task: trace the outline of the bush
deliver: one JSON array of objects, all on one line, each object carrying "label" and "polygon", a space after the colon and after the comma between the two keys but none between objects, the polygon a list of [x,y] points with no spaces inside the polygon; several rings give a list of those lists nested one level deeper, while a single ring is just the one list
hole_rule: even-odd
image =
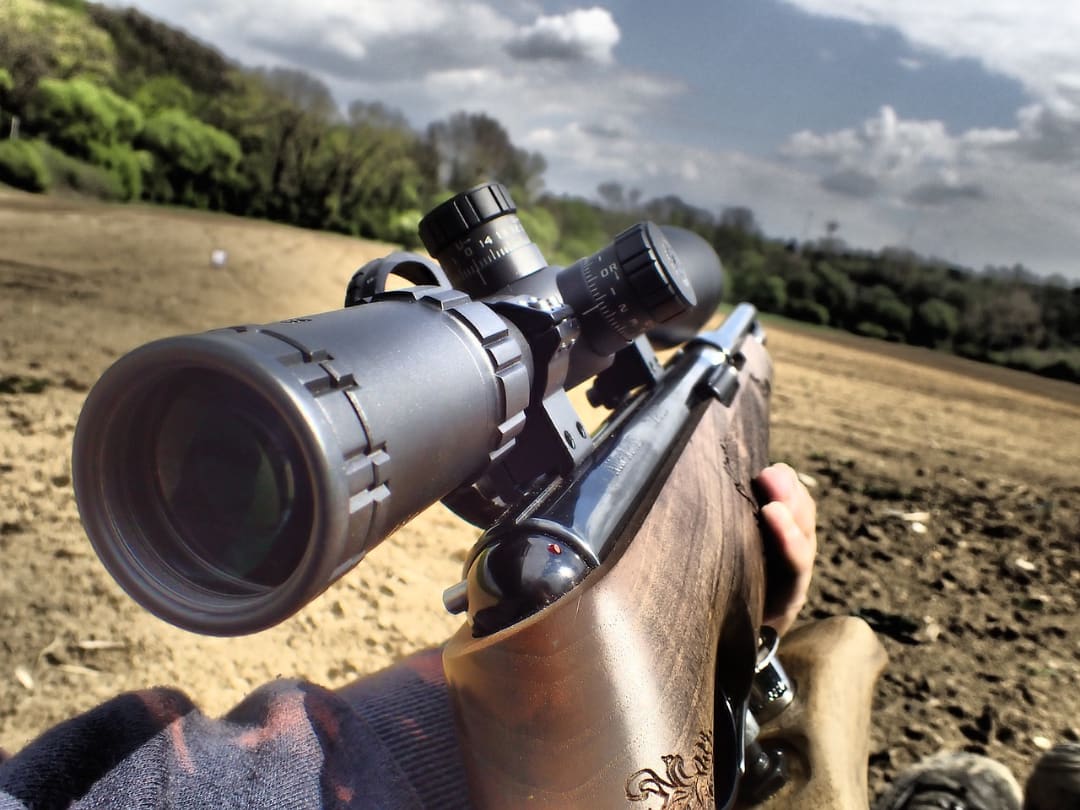
[{"label": "bush", "polygon": [[50,172],[35,142],[24,140],[0,140],[0,181],[22,189],[34,192],[44,192],[49,188],[51,181]]},{"label": "bush", "polygon": [[123,182],[118,175],[108,169],[75,158],[39,140],[38,147],[55,186],[61,186],[102,200],[119,201],[126,199],[126,193]]},{"label": "bush", "polygon": [[[140,144],[153,153],[156,160],[156,168],[151,177],[151,196],[158,201],[177,202],[202,208],[220,206],[230,190],[240,187],[242,182],[237,170],[242,158],[242,151],[237,141],[228,134],[178,109],[168,109],[157,113],[148,119],[140,137]],[[173,199],[164,199],[158,196],[165,189],[172,189]]]},{"label": "bush", "polygon": [[125,200],[138,200],[142,197],[144,175],[150,175],[154,166],[153,156],[147,151],[135,150],[128,146],[120,144],[109,146],[93,143],[90,146],[90,158],[95,165],[110,170],[121,184]]},{"label": "bush", "polygon": [[387,212],[387,220],[383,233],[379,234],[379,238],[394,243],[399,244],[408,249],[413,250],[422,247],[418,233],[418,225],[423,213],[417,209],[410,209],[405,211],[395,212]]},{"label": "bush", "polygon": [[864,336],[883,340],[889,338],[889,331],[884,327],[876,323],[868,321],[862,321],[857,324],[855,328],[856,333]]},{"label": "bush", "polygon": [[789,300],[785,314],[794,319],[820,325],[829,325],[830,317],[828,309],[820,303],[806,299]]},{"label": "bush", "polygon": [[107,89],[85,79],[58,80],[49,78],[40,82],[27,111],[27,126],[36,132],[46,135],[51,142],[80,158],[89,158],[94,144],[109,146],[129,143],[143,127],[143,117],[138,107]]},{"label": "bush", "polygon": [[559,238],[559,226],[551,212],[539,206],[527,210],[522,209],[517,212],[519,219],[532,240],[538,246],[545,257],[555,256],[560,249]]},{"label": "bush", "polygon": [[904,340],[910,328],[912,315],[911,308],[901,301],[890,287],[883,284],[879,284],[859,292],[859,307],[862,315],[861,322],[868,322],[884,328],[889,339]]},{"label": "bush", "polygon": [[935,298],[931,298],[919,304],[914,313],[911,338],[913,343],[932,347],[950,344],[959,329],[959,313],[951,304]]},{"label": "bush", "polygon": [[1042,350],[1029,347],[1007,352],[992,352],[985,359],[996,364],[1053,378],[1074,382],[1080,382],[1080,348],[1070,348],[1059,350]]},{"label": "bush", "polygon": [[785,311],[787,302],[787,293],[784,280],[778,276],[772,275],[753,275],[743,280],[743,297],[762,311],[771,313],[780,314]]}]

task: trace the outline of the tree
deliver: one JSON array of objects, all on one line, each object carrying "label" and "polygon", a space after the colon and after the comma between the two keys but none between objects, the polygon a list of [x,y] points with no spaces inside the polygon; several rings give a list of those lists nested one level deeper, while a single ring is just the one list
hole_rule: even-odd
[{"label": "tree", "polygon": [[813,271],[818,280],[813,299],[824,307],[829,315],[829,322],[838,326],[850,325],[850,321],[857,298],[856,286],[844,272],[835,268],[826,261],[821,261],[813,264]]},{"label": "tree", "polygon": [[0,182],[34,192],[47,191],[51,181],[50,175],[37,147],[37,143],[27,140],[0,140]]},{"label": "tree", "polygon": [[754,275],[749,278],[744,285],[744,298],[764,312],[783,313],[788,305],[788,296],[784,280],[778,276],[762,275]]},{"label": "tree", "polygon": [[667,195],[649,200],[642,208],[642,212],[645,217],[660,224],[667,224],[685,228],[696,232],[706,238],[711,236],[716,224],[715,218],[711,212],[686,202],[676,195]]},{"label": "tree", "polygon": [[542,155],[514,147],[504,127],[495,119],[482,113],[456,112],[445,121],[435,122],[428,126],[426,138],[437,159],[437,180],[441,186],[459,191],[483,182],[496,181],[509,186],[519,204],[526,204],[539,192],[546,163]]},{"label": "tree", "polygon": [[[130,93],[153,77],[171,76],[190,89],[196,97],[213,97],[228,87],[232,66],[218,51],[194,39],[183,32],[131,8],[115,8],[105,4],[89,3],[85,11],[94,25],[83,23],[83,27],[94,31],[110,41],[115,53],[117,87],[126,93]],[[183,107],[189,112],[197,111]]]},{"label": "tree", "polygon": [[404,113],[399,110],[377,101],[354,100],[348,107],[348,123],[353,126],[369,126],[377,129],[398,131],[411,133],[411,129]]},{"label": "tree", "polygon": [[557,226],[558,240],[557,249],[545,254],[549,262],[566,265],[601,248],[612,235],[605,228],[600,209],[593,204],[579,197],[545,195],[534,208],[541,207],[549,212]]},{"label": "tree", "polygon": [[143,116],[139,109],[107,88],[85,79],[64,80],[47,78],[42,80],[28,102],[25,116],[27,130],[43,136],[52,144],[67,153],[111,172],[120,191],[119,197],[123,199],[137,199],[142,195],[143,177],[151,165],[147,155],[138,153],[131,144],[143,127]]},{"label": "tree", "polygon": [[911,341],[916,344],[932,347],[950,346],[959,328],[959,314],[955,307],[939,299],[932,298],[919,303],[914,312],[911,328]]},{"label": "tree", "polygon": [[130,99],[146,114],[150,115],[166,109],[180,109],[195,116],[198,107],[193,90],[176,76],[170,75],[153,76],[139,86]]},{"label": "tree", "polygon": [[48,78],[41,80],[27,107],[26,116],[28,129],[46,136],[52,143],[79,157],[92,157],[93,144],[108,146],[130,143],[143,127],[143,116],[136,106],[104,87],[83,78],[65,80]]},{"label": "tree", "polygon": [[65,79],[81,76],[101,81],[110,80],[115,74],[115,53],[111,39],[105,32],[87,23],[85,12],[40,0],[4,0],[0,5],[0,67],[9,71],[12,82],[7,103],[20,113],[40,80],[46,77]]},{"label": "tree", "polygon": [[411,246],[419,246],[417,230],[424,179],[414,156],[417,137],[411,130],[385,118],[362,118],[334,127],[323,140],[310,170],[310,180],[318,184],[324,193],[322,208],[324,220],[320,226],[368,237],[383,239]]},{"label": "tree", "polygon": [[747,235],[758,236],[762,233],[751,208],[743,206],[731,206],[725,208],[720,215],[719,226],[740,232]]},{"label": "tree", "polygon": [[1009,351],[1028,346],[1039,346],[1045,333],[1042,324],[1042,313],[1028,288],[1023,286],[992,283],[964,314],[960,331],[965,343],[976,346],[984,353]]},{"label": "tree", "polygon": [[[903,341],[907,336],[911,323],[911,310],[909,306],[900,301],[893,289],[883,284],[878,284],[860,291],[858,302],[859,323],[871,323],[884,331],[890,339]],[[868,332],[863,328],[863,334]]]},{"label": "tree", "polygon": [[173,201],[198,207],[222,208],[230,190],[241,182],[237,169],[241,156],[240,146],[230,135],[203,122],[178,109],[171,109],[158,112],[148,119],[140,137],[140,144],[153,153],[156,158],[150,194],[153,199],[166,202]]},{"label": "tree", "polygon": [[230,210],[292,222],[310,224],[312,215],[308,209],[314,196],[320,212],[322,204],[315,181],[309,174],[317,160],[316,154],[326,132],[341,119],[328,88],[316,79],[299,71],[275,69],[268,71],[235,70],[229,73],[226,90],[212,99],[205,112],[206,122],[231,135],[240,146],[243,158],[239,171],[244,179],[242,192],[237,192],[227,206]]},{"label": "tree", "polygon": [[607,208],[614,211],[624,211],[628,206],[626,192],[622,184],[614,181],[607,181],[597,185],[597,192],[602,204]]}]

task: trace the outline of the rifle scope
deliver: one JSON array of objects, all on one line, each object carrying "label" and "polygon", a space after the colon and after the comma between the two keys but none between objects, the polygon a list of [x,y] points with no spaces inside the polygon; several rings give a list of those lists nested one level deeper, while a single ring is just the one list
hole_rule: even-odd
[{"label": "rifle scope", "polygon": [[[421,223],[421,236],[442,267],[415,254],[396,254],[361,267],[349,287],[344,309],[257,326],[240,326],[160,340],[134,350],[116,362],[90,391],[76,427],[72,478],[82,519],[92,545],[113,577],[143,608],[182,628],[211,635],[238,635],[268,628],[293,614],[354,566],[375,545],[422,509],[489,476],[492,504],[503,505],[532,481],[515,479],[513,472],[531,467],[510,461],[538,443],[521,441],[537,430],[554,412],[549,399],[612,364],[612,357],[650,328],[703,318],[695,300],[693,278],[719,272],[715,256],[707,247],[693,266],[683,266],[661,228],[644,222],[624,232],[604,249],[565,268],[550,267],[523,229],[505,188],[492,183],[459,195],[433,210]],[[386,274],[403,275],[418,286],[386,292]],[[671,233],[697,257],[693,239]]]}]

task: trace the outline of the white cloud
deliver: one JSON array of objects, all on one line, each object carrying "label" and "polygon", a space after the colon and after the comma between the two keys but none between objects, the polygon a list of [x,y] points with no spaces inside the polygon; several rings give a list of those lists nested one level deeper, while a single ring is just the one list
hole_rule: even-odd
[{"label": "white cloud", "polygon": [[1070,85],[1075,86],[1080,48],[1080,3],[1052,0],[903,0],[783,0],[789,4],[812,14],[870,25],[896,28],[913,46],[952,58],[969,58],[977,61],[991,71],[1017,79],[1038,99],[1054,98]]},{"label": "white cloud", "polygon": [[906,174],[918,167],[947,164],[956,159],[956,145],[941,121],[902,121],[890,106],[882,106],[877,117],[867,120],[858,128],[850,128],[821,135],[808,131],[801,131],[793,135],[782,151],[793,158],[809,158],[825,162],[842,171],[858,171],[879,179]]},{"label": "white cloud", "polygon": [[550,59],[572,61],[590,61],[609,65],[613,60],[613,50],[620,38],[620,31],[609,10],[598,7],[586,9],[576,9],[561,15],[540,16],[534,23],[526,27],[507,44],[507,51],[519,59]]},{"label": "white cloud", "polygon": [[875,222],[844,222],[845,233],[855,244],[875,244],[869,233],[894,230],[898,242],[956,261],[978,266],[985,263],[1008,264],[1019,261],[1039,269],[1069,272],[1080,252],[1080,173],[1063,170],[1080,160],[1080,127],[1075,119],[1065,116],[1048,104],[1030,106],[1018,112],[1016,129],[975,129],[953,134],[939,121],[904,121],[888,106],[860,126],[827,133],[799,132],[792,136],[781,151],[795,166],[818,178],[817,185],[829,195],[821,204],[843,206],[858,202]]},{"label": "white cloud", "polygon": [[178,25],[246,65],[294,65],[322,75],[350,78],[422,77],[433,69],[462,68],[485,64],[520,28],[506,10],[487,3],[462,0],[356,0],[347,4],[336,0],[306,0],[300,4],[289,0],[139,0],[140,10]]}]

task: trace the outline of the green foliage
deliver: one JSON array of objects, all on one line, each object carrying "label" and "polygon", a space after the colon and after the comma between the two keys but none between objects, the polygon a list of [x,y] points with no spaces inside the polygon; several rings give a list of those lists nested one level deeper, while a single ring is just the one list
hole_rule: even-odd
[{"label": "green foliage", "polygon": [[[126,93],[132,94],[149,79],[156,77],[172,77],[191,90],[196,98],[215,96],[227,87],[232,68],[228,61],[217,51],[197,41],[183,32],[151,18],[132,8],[119,8],[96,3],[88,5],[87,12],[93,25],[82,25],[110,40],[114,48],[117,86]],[[195,111],[173,100],[168,106]],[[158,108],[146,112],[157,112]]]},{"label": "green foliage", "polygon": [[47,137],[49,141],[76,156],[86,158],[91,158],[95,143],[107,147],[130,143],[143,126],[143,117],[137,107],[108,89],[86,79],[43,79],[31,99],[27,112],[27,129]]},{"label": "green foliage", "polygon": [[857,298],[856,286],[846,274],[834,268],[825,260],[814,265],[813,270],[818,279],[815,300],[823,306],[829,315],[830,321],[835,324],[847,323],[853,312]]},{"label": "green foliage", "polygon": [[191,88],[177,77],[172,75],[153,76],[139,86],[130,99],[137,105],[146,116],[168,109],[179,109],[194,115],[197,106],[195,95]]},{"label": "green foliage", "polygon": [[123,190],[123,200],[137,200],[141,198],[143,189],[143,177],[152,174],[154,163],[153,157],[148,151],[136,150],[125,144],[104,145],[95,143],[91,145],[90,158],[93,163],[111,171],[115,176]]},{"label": "green foliage", "polygon": [[559,226],[553,215],[548,209],[539,206],[528,209],[519,209],[517,214],[526,231],[541,251],[545,257],[551,257],[557,254],[559,249]]},{"label": "green foliage", "polygon": [[299,193],[299,198],[307,201],[299,216],[314,224],[349,233],[386,240],[412,247],[419,247],[419,238],[416,230],[421,214],[420,190],[424,182],[412,157],[417,138],[412,132],[392,121],[361,118],[332,128],[324,139],[306,146],[310,154],[304,161],[303,176],[299,174],[299,164],[285,163],[288,172]]},{"label": "green foliage", "polygon": [[989,359],[998,364],[1048,377],[1080,383],[1080,347],[1056,350],[1041,350],[1029,347],[1011,351],[993,353]]},{"label": "green foliage", "polygon": [[81,10],[39,0],[3,0],[0,4],[0,67],[8,70],[13,80],[8,102],[20,113],[41,79],[48,77],[67,79],[78,76],[107,81],[115,75],[115,53],[110,36],[87,22],[85,13]]},{"label": "green foliage", "polygon": [[[789,299],[784,311],[784,314],[791,318],[819,325],[828,325],[830,321],[829,310],[823,305],[813,300],[802,298]],[[791,292],[789,287],[788,291],[789,297]]]},{"label": "green foliage", "polygon": [[857,305],[861,318],[861,323],[871,323],[883,328],[889,339],[903,341],[910,327],[912,314],[910,308],[900,300],[892,288],[884,284],[877,284],[867,289],[860,290]]},{"label": "green foliage", "polygon": [[118,201],[128,198],[122,181],[118,175],[110,170],[73,157],[39,140],[37,145],[53,181],[53,188],[64,188],[100,199],[111,201]]},{"label": "green foliage", "polygon": [[152,199],[195,206],[221,208],[228,191],[238,185],[240,180],[236,170],[241,158],[240,146],[230,135],[193,117],[181,110],[169,109],[158,112],[148,119],[139,139],[139,144],[155,155],[148,192]]},{"label": "green foliage", "polygon": [[781,313],[785,311],[787,304],[787,292],[784,280],[777,276],[755,276],[746,287],[746,299],[764,312]]},{"label": "green foliage", "polygon": [[545,195],[531,209],[534,213],[540,209],[546,210],[558,227],[558,245],[545,255],[550,263],[566,265],[601,248],[613,235],[604,226],[601,213],[598,208],[587,201],[577,197],[557,197]]},{"label": "green foliage", "polygon": [[855,325],[854,331],[858,334],[867,337],[875,338],[883,340],[889,338],[889,333],[887,329],[881,325],[877,323],[866,321],[862,321]]},{"label": "green foliage", "polygon": [[959,328],[959,314],[956,308],[950,304],[935,298],[929,298],[916,307],[912,321],[911,340],[915,344],[933,347],[950,345]]},{"label": "green foliage", "polygon": [[1028,346],[1039,346],[1044,337],[1041,310],[1031,292],[1022,284],[984,283],[963,315],[959,337],[967,344],[976,346],[984,354],[1009,351]]},{"label": "green foliage", "polygon": [[5,99],[7,95],[14,89],[14,81],[10,73],[7,69],[0,67],[0,100]]},{"label": "green foliage", "polygon": [[0,182],[33,192],[42,192],[47,190],[51,183],[50,173],[35,143],[28,140],[0,140]]}]

